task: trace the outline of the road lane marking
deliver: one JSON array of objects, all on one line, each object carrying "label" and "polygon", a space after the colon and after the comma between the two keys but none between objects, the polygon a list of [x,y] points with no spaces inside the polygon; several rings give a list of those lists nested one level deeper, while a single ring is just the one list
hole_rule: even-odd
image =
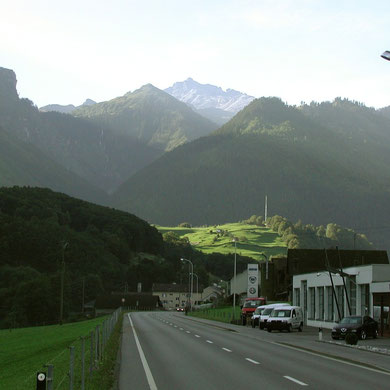
[{"label": "road lane marking", "polygon": [[232,350],[225,348],[221,348],[225,351],[228,352],[232,352]]},{"label": "road lane marking", "polygon": [[213,342],[209,340],[206,340],[207,343],[213,344]]},{"label": "road lane marking", "polygon": [[181,328],[179,329],[182,331],[185,329]]},{"label": "road lane marking", "polygon": [[177,328],[177,325],[174,325],[175,328]]},{"label": "road lane marking", "polygon": [[190,334],[191,332],[190,331],[186,331],[186,333]]},{"label": "road lane marking", "polygon": [[245,358],[245,360],[246,360],[254,364],[255,364],[259,365],[260,363],[256,361],[249,358]]},{"label": "road lane marking", "polygon": [[151,390],[157,390],[157,387],[150,369],[143,351],[136,332],[135,328],[131,319],[130,314],[128,314],[129,321],[132,328],[138,351],[140,356],[147,379],[150,389]]},{"label": "road lane marking", "polygon": [[307,386],[307,384],[296,379],[292,377],[289,376],[285,376],[283,377],[298,384],[303,386]]},{"label": "road lane marking", "polygon": [[202,336],[195,334],[195,337],[200,338]]}]

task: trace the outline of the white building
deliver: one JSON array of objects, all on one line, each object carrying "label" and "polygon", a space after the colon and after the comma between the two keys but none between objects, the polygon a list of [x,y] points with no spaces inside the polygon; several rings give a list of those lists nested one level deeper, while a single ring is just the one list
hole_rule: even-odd
[{"label": "white building", "polygon": [[[352,315],[368,315],[380,322],[381,307],[379,301],[381,300],[382,304],[389,305],[390,289],[390,264],[374,264],[372,265],[367,265],[344,268],[343,272],[347,274],[344,278],[346,288],[344,288],[343,278],[338,274],[332,274],[334,289],[332,287],[332,282],[328,271],[323,271],[319,272],[295,275],[293,277],[293,304],[302,307],[304,312],[305,321],[307,325],[326,328],[332,328],[337,320],[345,316]],[[388,306],[382,308],[387,317],[383,319],[386,328],[388,325]]]}]

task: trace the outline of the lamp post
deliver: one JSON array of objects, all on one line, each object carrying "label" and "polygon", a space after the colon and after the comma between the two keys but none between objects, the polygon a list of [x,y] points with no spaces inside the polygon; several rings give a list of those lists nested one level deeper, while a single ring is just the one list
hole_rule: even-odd
[{"label": "lamp post", "polygon": [[384,51],[386,52],[382,53],[381,57],[385,59],[386,60],[390,61],[390,51]]},{"label": "lamp post", "polygon": [[[196,273],[192,273],[192,275],[196,277],[197,281],[197,287],[196,291],[198,300],[199,298],[198,294],[199,294],[198,288],[199,284],[198,286],[199,279],[197,274]],[[196,300],[195,301],[196,303]]]},{"label": "lamp post", "polygon": [[64,257],[65,251],[68,246],[68,242],[64,242],[66,243],[63,243],[62,252],[62,260],[61,279],[61,283],[60,302],[60,313],[59,324],[62,325],[63,321],[63,304],[64,288],[64,284],[65,266],[65,262]]},{"label": "lamp post", "polygon": [[183,258],[179,259],[183,262],[185,261],[191,264],[191,272],[189,272],[189,276],[191,275],[190,293],[190,308],[192,311],[192,302],[193,284],[193,264],[190,260]]},{"label": "lamp post", "polygon": [[236,251],[236,240],[235,237],[232,241],[234,242],[235,249],[234,264],[234,279],[233,296],[233,314],[232,318],[234,321],[235,317],[235,313],[236,299],[235,300],[236,292]]}]

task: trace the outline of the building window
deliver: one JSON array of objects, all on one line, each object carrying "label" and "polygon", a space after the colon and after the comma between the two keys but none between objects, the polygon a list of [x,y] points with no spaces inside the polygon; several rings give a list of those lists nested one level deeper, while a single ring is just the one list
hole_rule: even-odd
[{"label": "building window", "polygon": [[166,293],[162,293],[162,297],[166,297],[168,295]]},{"label": "building window", "polygon": [[368,284],[365,284],[361,285],[361,315],[363,316],[365,315],[369,315],[370,311],[369,292],[369,286]]},{"label": "building window", "polygon": [[295,288],[294,291],[295,292],[294,297],[294,305],[296,306],[300,306],[300,288]]},{"label": "building window", "polygon": [[317,319],[320,320],[324,320],[324,289],[323,287],[319,287],[318,289],[317,287],[318,295],[318,315]]},{"label": "building window", "polygon": [[311,319],[315,319],[315,309],[316,305],[315,304],[315,288],[311,287],[310,289],[309,287],[309,291],[310,307],[309,318]]},{"label": "building window", "polygon": [[342,286],[337,286],[336,289],[337,300],[338,306],[340,312],[340,316],[338,316],[338,320],[341,320],[344,316],[344,287]]},{"label": "building window", "polygon": [[356,315],[356,276],[351,276],[349,279],[349,283],[350,301],[351,315]]},{"label": "building window", "polygon": [[176,297],[176,300],[179,301],[179,297]]},{"label": "building window", "polygon": [[327,307],[326,320],[329,321],[333,321],[334,315],[334,306],[333,291],[332,287],[328,286],[330,287],[326,287],[327,295]]}]

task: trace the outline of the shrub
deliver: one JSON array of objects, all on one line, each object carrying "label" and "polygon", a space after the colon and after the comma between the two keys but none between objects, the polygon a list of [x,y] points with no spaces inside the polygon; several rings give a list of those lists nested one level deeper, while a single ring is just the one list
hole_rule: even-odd
[{"label": "shrub", "polygon": [[353,345],[357,345],[358,341],[358,337],[356,333],[347,333],[347,334],[345,338],[346,344]]}]

